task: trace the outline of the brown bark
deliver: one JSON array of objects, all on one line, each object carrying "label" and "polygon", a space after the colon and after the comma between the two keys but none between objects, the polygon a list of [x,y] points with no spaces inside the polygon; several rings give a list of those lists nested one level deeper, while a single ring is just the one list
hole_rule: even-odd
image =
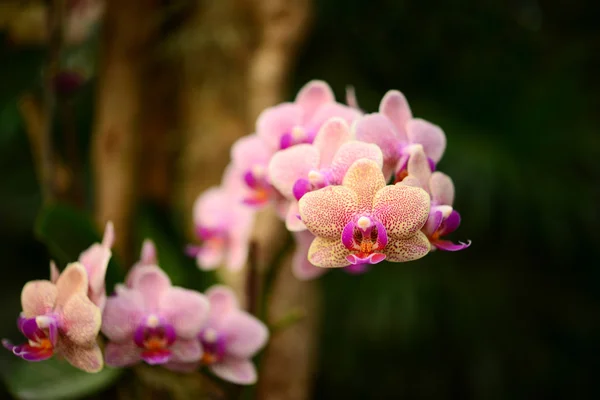
[{"label": "brown bark", "polygon": [[100,71],[96,109],[96,118],[93,140],[92,158],[96,188],[96,218],[99,226],[103,226],[107,220],[112,220],[117,231],[115,246],[116,251],[123,259],[126,265],[130,264],[131,256],[126,250],[130,248],[131,220],[135,198],[136,171],[138,155],[136,149],[139,142],[141,81],[144,63],[144,49],[151,34],[153,6],[153,0],[132,0],[128,1],[110,0],[107,4],[103,33],[102,64]]}]

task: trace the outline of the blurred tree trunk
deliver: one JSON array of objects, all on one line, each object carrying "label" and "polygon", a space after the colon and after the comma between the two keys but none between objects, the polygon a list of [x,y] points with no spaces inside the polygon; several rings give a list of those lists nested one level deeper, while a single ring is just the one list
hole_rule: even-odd
[{"label": "blurred tree trunk", "polygon": [[153,0],[132,0],[128,1],[108,0],[104,24],[101,61],[92,149],[93,172],[96,189],[95,205],[97,222],[102,226],[108,220],[112,220],[115,226],[116,234],[115,249],[127,266],[131,263],[131,254],[127,252],[131,247],[131,219],[133,215],[136,187],[136,175],[138,156],[139,132],[141,121],[141,95],[145,50],[153,24],[152,16],[155,11]]},{"label": "blurred tree trunk", "polygon": [[[190,215],[188,227],[191,236],[193,222],[191,216],[192,205],[197,196],[209,186],[219,184],[223,170],[228,163],[230,146],[238,138],[253,132],[254,122],[260,111],[283,100],[287,90],[287,80],[298,48],[307,30],[310,5],[308,0],[239,0],[235,1],[199,3],[182,35],[188,47],[183,49],[183,80],[181,96],[183,144],[179,168],[179,195],[185,215]],[[290,273],[290,263],[286,262],[276,284],[276,305],[269,310],[271,318],[278,318],[293,308],[307,308],[307,319],[273,337],[263,361],[259,384],[259,399],[306,399],[309,394],[313,351],[316,335],[317,308],[314,285],[297,281]],[[272,212],[260,213],[255,235],[261,249],[276,249],[277,238],[281,236],[283,225]],[[244,286],[244,274],[224,274],[224,279],[240,292]]]}]

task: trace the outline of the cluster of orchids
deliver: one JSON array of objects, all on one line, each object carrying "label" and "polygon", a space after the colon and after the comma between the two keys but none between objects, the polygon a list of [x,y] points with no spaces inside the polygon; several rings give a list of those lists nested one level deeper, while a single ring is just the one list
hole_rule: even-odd
[{"label": "cluster of orchids", "polygon": [[[252,384],[256,382],[257,373],[251,359],[267,343],[269,332],[264,323],[240,308],[234,292],[226,286],[216,285],[208,289],[205,294],[172,285],[170,279],[157,264],[155,245],[148,239],[143,243],[140,259],[131,269],[124,283],[116,285],[113,295],[106,297],[105,274],[112,254],[111,249],[114,237],[113,225],[109,222],[106,227],[102,243],[93,245],[80,255],[79,260],[68,265],[61,273],[53,262],[50,267],[50,279],[27,282],[21,293],[22,312],[17,320],[19,329],[27,339],[26,343],[17,346],[4,339],[3,346],[26,361],[43,361],[55,355],[63,358],[73,366],[87,372],[99,372],[105,364],[114,367],[128,367],[143,361],[152,365],[160,365],[175,371],[190,372],[206,365],[217,377],[239,384]],[[101,331],[105,337],[104,356],[97,339]]]},{"label": "cluster of orchids", "polygon": [[281,104],[264,110],[257,120],[255,133],[239,139],[232,147],[230,164],[226,169],[221,185],[210,189],[200,195],[194,206],[194,220],[200,245],[188,246],[188,253],[196,258],[200,269],[208,270],[224,265],[233,270],[240,270],[246,263],[254,219],[257,210],[271,204],[295,238],[296,248],[293,260],[293,273],[300,280],[316,279],[330,268],[342,268],[351,273],[363,273],[372,265],[382,261],[403,262],[419,259],[433,250],[456,251],[468,247],[470,242],[456,244],[443,238],[458,228],[461,216],[453,208],[454,186],[450,177],[435,169],[446,148],[446,136],[440,127],[420,118],[414,118],[404,95],[394,89],[385,94],[376,113],[364,115],[351,92],[346,105],[337,102],[330,87],[323,81],[311,81],[300,90],[294,102]]},{"label": "cluster of orchids", "polygon": [[[382,98],[378,113],[364,114],[351,95],[347,105],[337,103],[330,87],[322,81],[312,81],[302,88],[293,103],[284,103],[265,110],[258,118],[255,133],[239,139],[232,148],[230,165],[226,169],[220,186],[208,189],[195,201],[193,213],[199,244],[187,246],[186,253],[195,258],[200,269],[209,270],[222,266],[239,271],[246,265],[256,212],[271,204],[297,242],[292,266],[295,277],[304,280],[315,278],[331,268],[342,268],[351,273],[363,273],[372,265],[383,261],[404,262],[419,259],[433,250],[457,251],[468,247],[471,242],[455,244],[444,237],[459,227],[461,215],[453,209],[454,187],[451,178],[435,169],[446,148],[446,136],[438,126],[413,116],[405,98],[399,91],[390,91]],[[112,223],[107,223],[102,243],[94,244],[61,272],[51,263],[50,280],[29,281],[22,290],[22,311],[17,325],[28,340],[24,345],[14,345],[5,340],[2,344],[16,355],[28,361],[41,361],[57,355],[83,371],[96,372],[106,365],[123,368],[144,361],[183,373],[206,365],[217,377],[239,384],[253,384],[258,376],[251,358],[266,345],[269,335],[267,325],[240,307],[232,290],[222,285],[210,287],[205,294],[172,285],[170,279],[158,266],[155,247],[149,239],[143,243],[140,259],[131,269],[124,284],[117,284],[111,297],[106,296],[105,277],[114,237]],[[100,331],[106,339],[103,353],[97,341]]]}]

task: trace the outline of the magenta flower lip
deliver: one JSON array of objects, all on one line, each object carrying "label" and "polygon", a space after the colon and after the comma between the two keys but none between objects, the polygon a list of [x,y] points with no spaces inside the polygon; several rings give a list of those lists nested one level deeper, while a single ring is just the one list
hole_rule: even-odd
[{"label": "magenta flower lip", "polygon": [[[29,361],[41,361],[49,358],[53,356],[57,340],[57,320],[52,316],[47,316],[32,318],[26,318],[21,315],[18,319],[18,325],[19,329],[28,340],[28,343],[20,345],[14,345],[6,340],[2,341],[4,347],[11,351],[17,356]],[[39,327],[40,323],[43,327]]]}]

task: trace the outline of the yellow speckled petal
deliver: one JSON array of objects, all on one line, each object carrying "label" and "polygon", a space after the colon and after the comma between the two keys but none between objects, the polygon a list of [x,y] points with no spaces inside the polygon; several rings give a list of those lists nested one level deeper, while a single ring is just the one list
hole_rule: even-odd
[{"label": "yellow speckled petal", "polygon": [[64,306],[62,310],[63,324],[62,328],[66,336],[74,343],[80,345],[92,342],[96,339],[101,325],[101,310],[83,293],[78,293],[70,298]]},{"label": "yellow speckled petal", "polygon": [[360,212],[371,212],[373,205],[373,198],[376,192],[385,186],[386,182],[380,165],[375,161],[367,159],[359,159],[349,168],[343,180],[343,186],[349,188],[357,194],[358,198],[358,207]]},{"label": "yellow speckled petal", "polygon": [[350,189],[342,186],[329,186],[319,190],[307,193],[299,200],[299,207],[301,218],[309,230],[316,236],[340,240],[342,232],[345,226],[354,216],[358,211],[356,193]]},{"label": "yellow speckled petal", "polygon": [[426,255],[430,250],[430,244],[428,239],[420,230],[417,234],[407,239],[399,239],[388,242],[383,254],[386,254],[386,260],[393,262],[405,262],[419,259]]},{"label": "yellow speckled petal", "polygon": [[29,281],[23,288],[21,295],[21,298],[23,313],[26,318],[31,318],[39,315],[43,315],[51,311],[54,307],[57,296],[57,290],[55,285],[49,281],[45,280]]},{"label": "yellow speckled petal", "polygon": [[343,245],[340,238],[334,239],[329,239],[321,237],[318,237],[313,240],[308,252],[308,259],[314,266],[325,268],[336,268],[348,266],[350,264],[345,257],[350,254],[349,250]]},{"label": "yellow speckled petal", "polygon": [[399,183],[399,184],[387,186],[380,190],[375,195],[373,209],[373,217],[383,224],[389,238],[396,238],[400,239],[412,236],[423,227],[428,218],[430,206],[430,199],[428,194],[421,188],[409,186]]},{"label": "yellow speckled petal", "polygon": [[56,302],[57,306],[64,306],[70,297],[78,293],[88,293],[88,280],[87,273],[84,267],[81,263],[76,262],[68,265],[60,275],[56,283],[58,293]]},{"label": "yellow speckled petal", "polygon": [[59,341],[58,348],[58,352],[73,366],[86,372],[93,373],[99,372],[103,369],[104,363],[102,353],[96,341],[91,342],[83,346],[78,345],[64,337]]}]

